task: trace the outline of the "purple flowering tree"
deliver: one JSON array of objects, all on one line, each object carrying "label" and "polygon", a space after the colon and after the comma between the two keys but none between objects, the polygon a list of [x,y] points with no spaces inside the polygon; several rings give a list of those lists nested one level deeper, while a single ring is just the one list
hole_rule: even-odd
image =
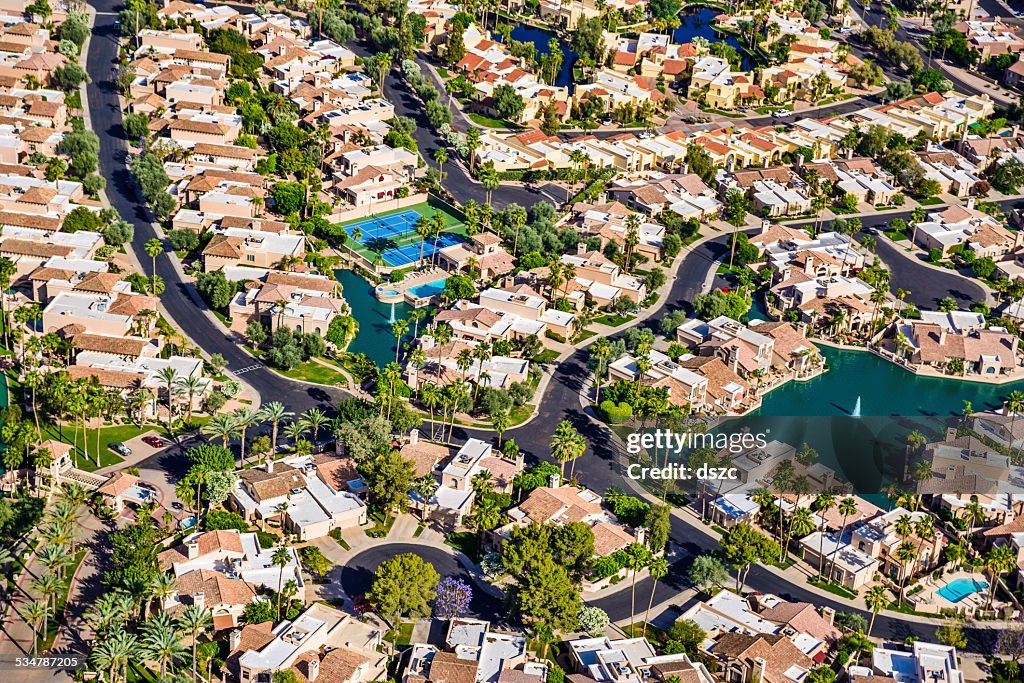
[{"label": "purple flowering tree", "polygon": [[993,655],[1006,657],[1017,663],[1024,655],[1024,623],[1018,622],[1000,631],[995,642],[993,649]]},{"label": "purple flowering tree", "polygon": [[433,606],[433,611],[436,618],[448,620],[463,616],[468,610],[473,594],[472,588],[467,582],[460,578],[449,576],[441,580],[436,589],[436,596]]}]

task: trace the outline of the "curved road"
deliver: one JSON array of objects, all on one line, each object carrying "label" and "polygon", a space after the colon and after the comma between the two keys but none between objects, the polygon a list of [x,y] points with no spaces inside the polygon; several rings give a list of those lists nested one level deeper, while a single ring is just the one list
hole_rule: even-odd
[{"label": "curved road", "polygon": [[[92,118],[100,143],[100,171],[108,181],[107,194],[113,207],[135,226],[134,249],[141,254],[144,243],[157,234],[125,166],[128,150],[121,133],[121,109],[111,77],[117,62],[116,0],[95,0],[97,15],[86,63],[92,81],[86,89]],[[206,313],[206,308],[192,287],[183,282],[166,253],[157,258],[157,271],[168,287],[161,299],[163,309],[207,354],[220,353],[228,362],[229,372],[246,371],[240,377],[266,399],[278,400],[297,412],[316,405],[328,407],[347,392],[291,382],[258,365]],[[556,367],[536,417],[527,425],[505,433],[514,437],[526,453],[536,458],[548,458],[550,436],[558,422],[568,418],[588,438],[591,448],[576,468],[585,474],[585,484],[597,491],[621,484],[622,476],[615,464],[615,447],[604,428],[593,423],[579,408],[579,391],[587,375],[585,350],[578,350]],[[666,312],[689,306],[717,262],[726,253],[724,236],[700,245],[683,260],[669,295],[645,324],[652,325]],[[846,610],[847,606],[830,600],[779,577],[761,567],[752,568],[748,582],[750,589]],[[429,162],[437,141],[426,125],[418,104],[392,74],[385,81],[385,95],[395,103],[398,114],[410,116],[418,122],[416,137]],[[876,623],[876,633],[899,638],[911,633],[930,639],[936,627],[907,619],[880,615]],[[690,554],[711,550],[718,545],[680,520],[673,518],[672,539]],[[447,164],[449,186],[458,200],[483,199],[483,191],[460,167]],[[520,186],[507,186],[496,191],[492,202],[497,209],[514,201],[528,206],[542,197]],[[456,428],[456,438],[464,439],[474,435],[490,441],[494,434]],[[623,614],[615,600],[627,600],[622,591],[604,605],[611,614]],[[682,560],[672,565],[675,573],[683,568]],[[673,581],[667,581],[664,590],[674,590]],[[895,270],[893,286],[900,286]],[[883,215],[881,223],[897,214]],[[367,555],[367,567],[376,556]]]}]

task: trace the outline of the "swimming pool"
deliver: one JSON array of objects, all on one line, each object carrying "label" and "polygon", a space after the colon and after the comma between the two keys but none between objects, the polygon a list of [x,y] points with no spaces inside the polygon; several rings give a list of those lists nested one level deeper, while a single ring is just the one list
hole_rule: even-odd
[{"label": "swimming pool", "polygon": [[444,290],[446,279],[442,279],[437,281],[416,286],[408,290],[415,298],[425,298],[440,294]]},{"label": "swimming pool", "polygon": [[986,582],[979,582],[973,579],[967,578],[959,578],[938,589],[937,593],[950,602],[955,604],[967,597],[984,590],[989,586]]}]

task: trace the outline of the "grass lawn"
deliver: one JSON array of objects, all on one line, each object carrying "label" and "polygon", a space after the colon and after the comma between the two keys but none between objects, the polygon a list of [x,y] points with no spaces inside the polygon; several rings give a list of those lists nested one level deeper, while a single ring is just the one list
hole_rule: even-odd
[{"label": "grass lawn", "polygon": [[348,381],[340,372],[311,360],[296,366],[290,370],[274,369],[280,374],[291,379],[333,386],[348,387]]},{"label": "grass lawn", "polygon": [[534,358],[532,362],[544,364],[550,363],[557,359],[558,355],[558,352],[552,349],[546,349]]},{"label": "grass lawn", "polygon": [[812,585],[823,589],[838,596],[850,599],[854,599],[858,596],[856,591],[852,591],[836,583],[823,580],[819,580],[815,577],[808,578],[808,583]]},{"label": "grass lawn", "polygon": [[890,230],[885,232],[886,237],[893,241],[907,240],[908,238],[907,234],[903,232],[897,231],[892,231]]},{"label": "grass lawn", "polygon": [[898,600],[894,600],[886,608],[886,609],[903,614],[933,618],[935,617],[935,615],[915,611],[910,606],[905,604],[901,605]]},{"label": "grass lawn", "polygon": [[520,126],[511,122],[490,117],[474,112],[468,112],[467,117],[473,122],[480,126],[491,128],[496,128],[519,129]]},{"label": "grass lawn", "polygon": [[880,212],[883,211],[890,211],[900,209],[904,208],[903,207],[892,205],[894,206],[880,205],[875,205],[875,210]]},{"label": "grass lawn", "polygon": [[329,535],[339,546],[346,550],[351,550],[351,547],[345,540],[340,529],[336,528],[332,529]]},{"label": "grass lawn", "polygon": [[924,206],[928,206],[942,204],[943,202],[940,198],[936,197],[931,197],[927,198],[921,198],[916,200],[920,205]]},{"label": "grass lawn", "polygon": [[395,643],[397,647],[408,646],[411,642],[411,637],[414,625],[410,622],[406,623],[404,622],[399,625],[397,631],[393,630],[388,632],[385,638]]},{"label": "grass lawn", "polygon": [[413,535],[414,538],[418,538],[422,533],[425,529],[425,525],[421,523],[419,524],[418,524],[416,529]]},{"label": "grass lawn", "polygon": [[636,317],[631,315],[607,314],[606,315],[600,316],[594,319],[595,323],[606,325],[613,327],[617,327],[628,322],[633,320]]},{"label": "grass lawn", "polygon": [[393,526],[395,519],[394,515],[387,518],[386,525],[384,519],[375,514],[370,516],[375,525],[364,532],[371,538],[383,538],[387,536]]},{"label": "grass lawn", "polygon": [[447,534],[443,540],[446,544],[460,551],[472,559],[476,559],[477,539],[475,533],[466,531],[467,532],[455,532]]},{"label": "grass lawn", "polygon": [[449,74],[448,70],[442,67],[438,67],[436,70],[439,76],[443,79],[449,79]]},{"label": "grass lawn", "polygon": [[[64,425],[62,439],[57,426],[50,424],[43,427],[44,437],[60,440],[75,446],[78,451],[77,466],[86,472],[123,462],[123,458],[108,448],[110,443],[127,441],[151,430],[155,430],[165,437],[164,429],[151,425],[137,426],[133,424],[102,427],[98,429],[78,430],[77,435],[73,425]],[[99,431],[100,463],[96,464],[96,443],[97,431]],[[87,452],[88,458],[84,457]]]},{"label": "grass lawn", "polygon": [[596,331],[590,330],[588,329],[576,335],[577,336],[573,339],[573,343],[579,343],[584,341],[596,335]]},{"label": "grass lawn", "polygon": [[528,404],[523,406],[514,406],[510,412],[510,426],[516,426],[526,421],[533,413],[536,407],[534,404]]}]

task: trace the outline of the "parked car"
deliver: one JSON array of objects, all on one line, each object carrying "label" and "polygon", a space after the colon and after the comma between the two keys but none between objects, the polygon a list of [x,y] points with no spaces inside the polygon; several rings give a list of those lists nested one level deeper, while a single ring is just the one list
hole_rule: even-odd
[{"label": "parked car", "polygon": [[108,448],[122,456],[127,457],[131,455],[132,453],[131,449],[124,444],[120,442],[114,442],[109,444]]},{"label": "parked car", "polygon": [[143,442],[148,445],[155,448],[162,448],[170,444],[170,442],[162,438],[153,435],[149,435],[142,438]]}]

